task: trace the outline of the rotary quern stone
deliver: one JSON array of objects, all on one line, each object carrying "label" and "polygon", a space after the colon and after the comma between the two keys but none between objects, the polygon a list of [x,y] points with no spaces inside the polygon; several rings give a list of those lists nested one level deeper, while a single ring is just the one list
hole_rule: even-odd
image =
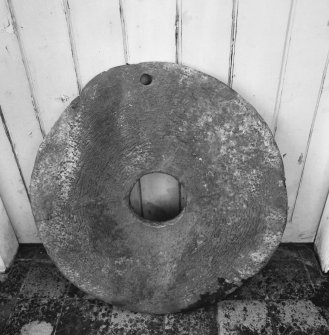
[{"label": "rotary quern stone", "polygon": [[[220,299],[240,285],[243,280],[255,274],[265,264],[279,244],[286,223],[287,201],[282,160],[278,148],[268,127],[253,107],[229,87],[212,77],[187,67],[170,63],[142,63],[117,67],[94,77],[63,113],[41,145],[36,160],[31,183],[32,207],[40,237],[49,255],[63,274],[81,289],[105,301],[135,311],[158,313],[177,312],[209,301],[213,298]],[[186,195],[184,206],[177,216],[167,221],[157,222],[140,217],[131,208],[129,198],[132,188],[140,177],[153,172],[165,173],[175,178],[184,188]]]}]

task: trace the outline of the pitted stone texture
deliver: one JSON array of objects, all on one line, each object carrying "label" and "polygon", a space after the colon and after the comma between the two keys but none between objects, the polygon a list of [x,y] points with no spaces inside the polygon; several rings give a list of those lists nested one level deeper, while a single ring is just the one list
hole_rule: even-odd
[{"label": "pitted stone texture", "polygon": [[218,304],[218,333],[221,335],[237,335],[248,334],[255,335],[257,334],[268,335],[272,334],[271,320],[268,315],[266,303],[261,301],[224,301]]},{"label": "pitted stone texture", "polygon": [[[265,264],[279,243],[286,223],[287,201],[282,160],[270,130],[255,110],[233,90],[214,78],[184,66],[168,63],[143,63],[114,68],[97,76],[91,80],[58,120],[40,147],[33,172],[31,186],[32,206],[40,236],[50,256],[66,277],[83,290],[104,300],[135,311],[158,313],[173,312],[222,298],[241,284],[241,280],[252,276]],[[187,204],[181,214],[163,227],[150,226],[145,220],[137,217],[129,207],[129,193],[135,183],[141,176],[151,172],[162,172],[176,177],[187,191]],[[152,83],[144,86],[139,79],[144,73],[152,76]]]},{"label": "pitted stone texture", "polygon": [[325,335],[329,334],[329,328],[328,324],[317,308],[311,301],[303,300],[296,301],[292,300],[288,300],[275,303],[268,303],[268,313],[272,319],[273,327],[273,333],[278,334],[289,334],[312,335]]},{"label": "pitted stone texture", "polygon": [[288,300],[277,302],[269,302],[252,300],[248,301],[236,300],[238,301],[224,301],[218,304],[218,334],[223,335],[267,335],[277,334],[320,335],[324,335],[328,334],[329,330],[328,324],[311,301],[305,300],[293,301],[295,300]]},{"label": "pitted stone texture", "polygon": [[117,308],[114,308],[112,314],[110,326],[111,334],[116,335],[124,334],[131,335],[135,334],[156,335],[164,335],[163,328],[164,320],[164,316],[160,315],[152,315],[145,313],[137,313],[131,312]]}]

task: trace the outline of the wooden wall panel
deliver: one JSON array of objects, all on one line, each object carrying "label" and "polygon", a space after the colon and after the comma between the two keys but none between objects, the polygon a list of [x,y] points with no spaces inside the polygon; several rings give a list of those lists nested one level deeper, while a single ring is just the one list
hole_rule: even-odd
[{"label": "wooden wall panel", "polygon": [[127,63],[136,63],[148,61],[164,61],[175,62],[176,49],[175,40],[176,0],[121,0],[121,12],[124,26],[126,46]]},{"label": "wooden wall panel", "polygon": [[290,2],[285,0],[271,1],[273,0],[249,0],[249,1],[239,1],[234,64],[234,72],[232,80],[232,87],[253,105],[269,125],[271,124],[274,112],[281,67],[284,50],[290,10]]},{"label": "wooden wall panel", "polygon": [[99,73],[113,67],[124,64],[124,55],[122,35],[122,30],[120,18],[119,1],[99,0],[64,0],[67,16],[68,25],[71,30],[71,44],[75,46],[76,60],[82,87],[91,79]]},{"label": "wooden wall panel", "polygon": [[23,50],[23,54],[30,69],[31,81],[34,91],[38,109],[46,131],[48,132],[61,113],[73,98],[78,95],[78,87],[67,25],[62,1],[58,0],[47,1],[41,0],[30,0],[26,1],[14,0],[10,0],[9,2],[13,14],[17,23],[17,28],[20,38]]},{"label": "wooden wall panel", "polygon": [[40,241],[38,237],[32,213],[27,190],[17,165],[11,144],[6,133],[2,123],[0,122],[0,182],[0,194],[10,220],[15,230],[16,235],[19,241],[23,242],[36,243]]},{"label": "wooden wall panel", "polygon": [[293,231],[294,235],[298,236],[298,241],[306,240],[311,242],[315,235],[325,203],[329,187],[329,72],[328,68],[329,54],[324,68],[322,81],[318,93],[318,98],[314,113],[314,121],[311,127],[307,147],[305,151],[304,164],[301,176],[300,184],[298,190],[295,209],[293,213],[291,230]]},{"label": "wooden wall panel", "polygon": [[6,28],[0,30],[0,79],[0,113],[1,121],[6,124],[23,176],[26,185],[29,185],[35,157],[39,146],[42,140],[42,134],[41,127],[36,117],[36,112],[33,106],[30,89],[20,51],[19,44],[14,32],[13,24],[9,10],[5,1],[0,0],[0,26]]},{"label": "wooden wall panel", "polygon": [[6,271],[10,265],[14,258],[18,248],[18,242],[14,231],[3,204],[3,203],[0,197],[0,273]]},{"label": "wooden wall panel", "polygon": [[329,4],[328,0],[320,0],[315,4],[305,0],[296,1],[294,22],[291,31],[289,52],[284,77],[283,91],[280,100],[276,137],[279,147],[284,158],[289,205],[289,218],[284,241],[313,241],[315,235],[307,236],[299,229],[299,222],[292,221],[302,172],[305,161],[308,140],[317,103],[319,89],[322,79],[324,66],[328,50],[329,30],[327,25],[328,21]]},{"label": "wooden wall panel", "polygon": [[211,75],[227,84],[228,78],[232,19],[232,5],[233,1],[229,0],[208,0],[206,5],[204,1],[194,0],[182,0],[182,5],[181,9],[182,15],[182,63]]}]

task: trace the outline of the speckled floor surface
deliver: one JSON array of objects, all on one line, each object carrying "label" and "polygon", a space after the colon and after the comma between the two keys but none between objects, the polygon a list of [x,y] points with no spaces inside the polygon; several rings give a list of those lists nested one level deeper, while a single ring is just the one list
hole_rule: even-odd
[{"label": "speckled floor surface", "polygon": [[138,335],[151,334],[168,335],[178,334],[187,335],[233,335],[272,334],[276,335],[329,334],[329,276],[322,275],[311,244],[282,244],[264,269],[248,281],[238,290],[216,305],[186,313],[181,313],[159,316],[140,314],[121,310],[97,300],[82,292],[67,281],[59,272],[48,257],[41,245],[21,245],[15,261],[6,274],[0,274],[0,334],[7,335],[21,334],[28,335],[48,335],[52,334],[69,335],[123,334]]}]

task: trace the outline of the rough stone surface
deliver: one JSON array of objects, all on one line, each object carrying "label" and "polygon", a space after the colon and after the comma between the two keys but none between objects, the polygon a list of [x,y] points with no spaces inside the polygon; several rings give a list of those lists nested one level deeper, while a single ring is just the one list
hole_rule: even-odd
[{"label": "rough stone surface", "polygon": [[42,335],[48,335],[47,330],[51,328],[54,329],[62,308],[62,301],[55,299],[47,299],[44,298],[40,299],[18,299],[16,304],[11,313],[8,323],[0,332],[0,334],[9,335],[17,335],[21,334],[38,335],[37,331],[46,331]]},{"label": "rough stone surface", "polygon": [[217,322],[217,312],[216,305],[212,305],[205,308],[200,308],[193,311],[178,313],[169,314],[165,315],[164,330],[164,335],[174,335],[178,334],[183,335],[218,335]]},{"label": "rough stone surface", "polygon": [[218,304],[218,334],[223,335],[265,335],[270,334],[309,335],[313,334],[322,335],[328,334],[328,325],[326,321],[322,316],[319,311],[311,301],[303,300],[296,301],[290,300],[276,302],[254,301],[224,301]]},{"label": "rough stone surface", "polygon": [[290,334],[327,335],[329,331],[327,323],[314,304],[310,301],[301,301],[287,300],[287,301],[268,303],[268,313],[272,319],[273,334]]},{"label": "rough stone surface", "polygon": [[221,335],[236,335],[243,334],[254,335],[261,334],[263,335],[268,334],[272,334],[271,321],[268,316],[266,303],[261,301],[224,301],[218,304],[218,333]]},{"label": "rough stone surface", "polygon": [[102,335],[113,334],[110,330],[112,307],[103,302],[99,301],[92,302],[87,300],[67,299],[64,304],[60,317],[59,317],[55,333],[57,335]]},{"label": "rough stone surface", "polygon": [[[136,311],[158,313],[174,312],[222,298],[241,284],[242,280],[254,275],[266,262],[279,244],[286,221],[287,201],[282,160],[270,130],[255,110],[234,91],[214,78],[184,66],[168,63],[143,63],[114,68],[97,76],[88,83],[79,97],[72,102],[54,126],[40,147],[33,172],[31,186],[32,205],[40,236],[49,254],[63,274],[81,289],[106,301]],[[187,205],[179,216],[163,225],[155,225],[136,216],[129,206],[129,193],[135,182],[143,175],[151,172],[161,172],[176,176],[187,192]],[[152,83],[143,86],[139,78],[144,74],[152,75]]]},{"label": "rough stone surface", "polygon": [[124,334],[129,335],[139,334],[152,335],[158,335],[163,333],[164,316],[158,315],[153,315],[145,313],[140,313],[130,312],[126,310],[122,310],[117,308],[114,308],[112,313],[111,324],[110,323],[111,334],[116,335]]},{"label": "rough stone surface", "polygon": [[34,297],[43,298],[53,298],[61,299],[64,295],[69,285],[68,281],[63,279],[57,268],[52,264],[33,264],[30,268],[29,272],[26,277],[24,284],[21,289],[19,293],[19,297],[24,299],[29,298],[36,298]]}]

